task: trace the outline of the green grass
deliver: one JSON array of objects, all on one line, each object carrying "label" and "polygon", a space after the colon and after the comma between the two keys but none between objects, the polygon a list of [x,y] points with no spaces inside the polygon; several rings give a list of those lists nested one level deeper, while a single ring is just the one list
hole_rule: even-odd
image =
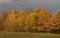
[{"label": "green grass", "polygon": [[0,32],[0,38],[60,38],[60,34],[56,34],[44,33],[29,33],[19,32],[21,33],[17,32],[19,33],[15,32]]}]

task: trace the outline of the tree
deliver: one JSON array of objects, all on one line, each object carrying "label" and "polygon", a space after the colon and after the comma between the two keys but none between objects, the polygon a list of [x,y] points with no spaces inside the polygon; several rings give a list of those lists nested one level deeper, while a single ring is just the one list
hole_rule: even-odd
[{"label": "tree", "polygon": [[28,16],[26,19],[26,22],[25,22],[27,26],[27,30],[31,32],[34,32],[37,25],[38,26],[37,24],[38,22],[38,17],[37,13],[32,13],[29,15]]},{"label": "tree", "polygon": [[1,14],[0,15],[0,31],[3,31],[4,27],[4,23],[2,22],[4,22]]},{"label": "tree", "polygon": [[18,29],[19,27],[20,31],[26,31],[24,29],[26,25],[25,24],[26,19],[28,14],[25,10],[23,10],[19,12],[17,16],[18,17],[17,22],[19,24]]},{"label": "tree", "polygon": [[39,13],[41,10],[41,8],[36,8],[35,7],[34,12]]},{"label": "tree", "polygon": [[8,16],[8,15],[7,11],[3,11],[0,15],[0,30],[2,30],[2,32],[5,28],[5,23]]},{"label": "tree", "polygon": [[54,14],[53,15],[49,20],[48,23],[49,28],[47,28],[51,31],[49,32],[56,33],[60,33],[60,11],[59,11]]},{"label": "tree", "polygon": [[45,10],[41,9],[41,10],[38,14],[39,19],[38,20],[38,25],[37,29],[40,33],[40,31],[45,31],[46,30],[45,27],[45,23],[49,20],[50,16],[51,16],[49,11],[47,10]]},{"label": "tree", "polygon": [[5,23],[5,30],[8,31],[15,31],[16,21],[16,14],[19,12],[17,10],[13,10],[13,11],[9,13]]}]

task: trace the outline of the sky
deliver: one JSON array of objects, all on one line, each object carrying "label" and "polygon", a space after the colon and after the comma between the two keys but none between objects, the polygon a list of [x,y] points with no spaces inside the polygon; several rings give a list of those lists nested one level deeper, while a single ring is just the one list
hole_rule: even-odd
[{"label": "sky", "polygon": [[0,11],[4,10],[4,9],[8,10],[17,9],[22,9],[29,8],[33,8],[31,9],[38,7],[45,9],[47,9],[53,12],[54,11],[59,10],[60,8],[60,0],[0,0]]}]

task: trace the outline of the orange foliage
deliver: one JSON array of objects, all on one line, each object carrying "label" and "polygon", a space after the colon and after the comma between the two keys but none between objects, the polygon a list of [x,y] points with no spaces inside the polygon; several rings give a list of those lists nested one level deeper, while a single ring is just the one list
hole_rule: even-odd
[{"label": "orange foliage", "polygon": [[27,9],[19,11],[14,9],[14,10],[8,13],[7,11],[2,11],[4,12],[0,14],[0,30],[3,31],[13,32],[17,32],[24,31],[22,32],[26,31],[33,32],[37,32],[38,30],[38,32],[42,31],[46,32],[46,31],[50,32],[54,32],[52,31],[57,32],[59,29],[60,31],[60,14],[59,16],[60,12],[60,11],[55,14],[51,15],[49,11],[44,9],[38,8],[33,9],[35,10]]}]

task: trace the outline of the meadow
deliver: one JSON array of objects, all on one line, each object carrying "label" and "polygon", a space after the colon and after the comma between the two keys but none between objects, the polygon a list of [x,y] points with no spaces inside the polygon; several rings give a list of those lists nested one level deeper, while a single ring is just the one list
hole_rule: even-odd
[{"label": "meadow", "polygon": [[60,38],[60,34],[56,34],[46,33],[33,33],[21,32],[0,32],[0,38]]}]

